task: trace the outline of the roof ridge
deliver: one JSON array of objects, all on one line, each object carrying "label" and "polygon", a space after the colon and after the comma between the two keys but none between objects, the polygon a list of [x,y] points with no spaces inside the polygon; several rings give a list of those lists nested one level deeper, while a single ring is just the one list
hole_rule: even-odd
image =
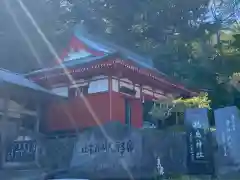
[{"label": "roof ridge", "polygon": [[3,68],[0,67],[0,71],[8,72],[9,73],[21,76],[25,76],[23,74],[11,71],[7,69]]},{"label": "roof ridge", "polygon": [[7,72],[12,72],[10,70],[3,68],[0,67],[0,70]]}]

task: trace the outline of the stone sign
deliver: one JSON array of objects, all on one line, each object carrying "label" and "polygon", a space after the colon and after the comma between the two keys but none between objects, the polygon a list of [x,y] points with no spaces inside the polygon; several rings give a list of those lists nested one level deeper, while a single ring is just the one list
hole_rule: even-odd
[{"label": "stone sign", "polygon": [[195,108],[193,109],[187,109],[185,113],[185,123],[187,136],[188,150],[188,154],[187,161],[188,169],[190,174],[212,174],[214,173],[213,162],[213,154],[212,150],[211,139],[209,131],[209,125],[207,113],[207,109],[201,108]]},{"label": "stone sign", "polygon": [[71,161],[71,168],[76,168],[80,170],[85,173],[94,174],[104,178],[105,177],[128,177],[128,172],[135,172],[138,168],[140,171],[142,152],[142,137],[138,130],[132,129],[117,122],[112,122],[100,127],[93,128],[85,131],[79,135],[76,141],[73,153],[73,157]]},{"label": "stone sign", "polygon": [[240,170],[240,153],[239,155],[240,147],[239,141],[240,135],[240,131],[239,133],[240,125],[240,120],[239,111],[237,107],[233,106],[229,107],[227,107],[218,109],[214,111],[216,128],[216,138],[218,145],[218,151],[216,155],[216,167],[218,171],[218,174],[234,174],[234,172],[236,172]]},{"label": "stone sign", "polygon": [[156,173],[162,176],[167,176],[171,174],[182,174],[186,173],[186,137],[185,133],[177,133],[155,130],[141,130],[129,127],[116,122],[112,122],[100,127],[95,127],[80,133],[76,140],[73,152],[73,156],[70,164],[72,172],[71,175],[77,172],[80,174],[87,174],[84,178],[127,178],[131,177],[136,178],[152,178]]},{"label": "stone sign", "polygon": [[5,162],[11,162],[26,163],[35,161],[36,151],[36,141],[32,140],[28,140],[26,141],[15,141],[11,144],[10,145],[7,149],[5,158]]}]

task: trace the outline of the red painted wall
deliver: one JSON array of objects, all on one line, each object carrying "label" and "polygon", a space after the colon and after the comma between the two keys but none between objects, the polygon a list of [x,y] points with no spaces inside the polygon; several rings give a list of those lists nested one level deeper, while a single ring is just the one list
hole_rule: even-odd
[{"label": "red painted wall", "polygon": [[131,114],[132,124],[134,127],[141,128],[143,124],[143,108],[142,103],[140,99],[132,99],[131,102],[131,109],[132,113]]},{"label": "red painted wall", "polygon": [[125,124],[125,105],[124,100],[120,95],[119,93],[115,92],[112,91],[111,95],[112,99],[112,119],[114,120],[118,120],[122,123]]},{"label": "red painted wall", "polygon": [[113,120],[118,120],[124,124],[125,124],[125,98],[128,98],[130,102],[131,106],[131,120],[132,126],[136,127],[137,128],[142,128],[143,118],[142,112],[143,114],[142,104],[140,99],[136,99],[120,93],[116,92],[112,92],[112,102],[113,100],[112,107],[112,114]]},{"label": "red painted wall", "polygon": [[[56,131],[71,130],[75,128],[84,128],[94,126],[98,124],[95,120],[94,115],[91,114],[91,110],[87,108],[87,107],[84,101],[79,97],[80,98],[75,98],[71,100],[69,100],[60,104],[59,102],[54,104],[50,105],[49,111],[47,117],[47,122],[45,122],[46,127],[47,131]],[[109,121],[110,117],[109,109],[110,109],[109,97],[109,93],[105,92],[107,93],[103,93],[93,94],[85,96],[86,99],[89,104],[92,108],[92,110],[96,116],[96,121],[97,119],[99,123],[104,123],[108,121]]]},{"label": "red painted wall", "polygon": [[[116,120],[121,122],[125,125],[125,98],[130,98],[131,110],[131,122],[133,127],[141,128],[143,120],[142,119],[142,104],[140,99],[131,98],[120,93],[114,92],[111,93],[112,98],[111,101],[112,107],[110,107],[110,96],[108,92],[104,93],[93,94],[85,96],[86,100],[92,108],[92,110],[87,108],[86,104],[84,102],[80,97],[60,103],[54,103],[50,105],[49,110],[47,116],[47,120],[45,123],[45,128],[48,132],[51,131],[60,131],[73,130],[76,128],[80,129],[98,125],[99,124],[105,123],[112,120]],[[110,119],[110,110],[111,108],[112,114]],[[90,113],[93,112],[94,114]]]}]

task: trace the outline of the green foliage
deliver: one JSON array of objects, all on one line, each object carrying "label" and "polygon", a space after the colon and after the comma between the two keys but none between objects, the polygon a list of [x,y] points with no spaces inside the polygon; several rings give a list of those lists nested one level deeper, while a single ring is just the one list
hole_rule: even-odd
[{"label": "green foliage", "polygon": [[235,39],[233,43],[232,42],[232,46],[236,47],[234,48],[237,48],[238,52],[240,49],[240,28],[239,26],[239,31],[235,34],[233,34],[233,36]]},{"label": "green foliage", "polygon": [[230,77],[230,81],[229,81],[232,86],[237,90],[240,91],[240,73],[232,73],[234,74]]},{"label": "green foliage", "polygon": [[162,101],[156,101],[154,104],[154,105],[149,113],[152,117],[157,119],[164,120],[168,117],[170,111],[169,111],[173,105],[173,103],[171,99],[170,100]]},{"label": "green foliage", "polygon": [[[197,26],[201,24],[204,18],[203,16],[207,11],[208,4],[209,0],[200,0],[196,1],[182,0],[181,2],[177,0],[166,1],[152,0],[141,1],[137,0],[103,0],[99,1],[91,0],[79,0],[77,1],[72,1],[73,8],[72,6],[71,12],[65,10],[65,13],[59,13],[59,19],[63,22],[72,21],[86,25],[91,32],[109,38],[113,41],[126,47],[140,51],[149,53],[152,49],[156,49],[159,45],[166,42],[173,36],[179,34],[182,39],[190,39],[195,36],[197,30]],[[59,1],[51,1],[51,5],[54,7],[59,7]],[[64,11],[65,7],[63,5],[60,12]],[[62,22],[64,29],[66,24]]]},{"label": "green foliage", "polygon": [[208,94],[206,93],[200,93],[199,96],[194,97],[185,99],[184,98],[180,98],[173,101],[173,102],[175,105],[176,110],[177,109],[179,105],[180,107],[182,106],[186,108],[206,108],[210,109],[210,106],[211,100],[208,99]]},{"label": "green foliage", "polygon": [[[55,48],[59,52],[67,46],[71,30],[76,23],[80,23],[87,27],[88,31],[96,36],[100,36],[134,51],[151,56],[154,61],[155,67],[169,76],[188,87],[208,91],[208,96],[213,107],[217,107],[234,103],[235,96],[228,82],[232,82],[231,78],[234,72],[238,72],[240,65],[240,34],[239,21],[237,15],[240,15],[239,1],[235,0],[226,0],[222,1],[214,0],[199,0],[195,1],[191,0],[146,0],[142,1],[138,0],[42,0],[37,2],[27,1],[23,1],[36,21]],[[4,33],[0,42],[2,59],[1,66],[16,71],[26,72],[33,69],[51,65],[54,58],[50,55],[48,50],[36,31],[30,24],[24,13],[18,5],[13,2],[9,4],[17,15],[18,21],[31,41],[43,65],[39,65],[29,48],[17,29],[3,3],[0,13],[3,20],[0,21],[2,25],[0,31]],[[196,98],[189,103],[195,103]],[[20,66],[11,66],[15,64]]]},{"label": "green foliage", "polygon": [[210,109],[210,106],[211,100],[209,100],[208,95],[207,93],[200,93],[198,96],[190,98],[181,98],[173,100],[174,99],[170,99],[163,101],[164,100],[156,101],[154,104],[154,105],[149,113],[153,116],[152,117],[157,119],[163,121],[168,118],[171,113],[173,112],[177,113],[178,112],[183,112],[188,108],[206,108]]}]

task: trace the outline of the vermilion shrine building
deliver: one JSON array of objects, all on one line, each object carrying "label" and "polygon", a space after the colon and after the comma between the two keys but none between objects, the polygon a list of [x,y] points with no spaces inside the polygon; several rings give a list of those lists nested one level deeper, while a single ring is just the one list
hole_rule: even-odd
[{"label": "vermilion shrine building", "polygon": [[[56,93],[67,98],[66,102],[58,103],[53,102],[50,106],[48,113],[43,126],[45,130],[53,132],[58,131],[68,131],[76,128],[81,129],[93,126],[110,121],[118,121],[138,128],[142,127],[144,123],[143,114],[143,104],[146,100],[165,99],[170,96],[176,97],[181,96],[193,96],[192,92],[180,85],[175,84],[168,80],[166,76],[154,68],[152,60],[138,55],[128,50],[111,43],[103,41],[76,27],[74,34],[68,46],[61,57],[62,61],[62,65],[57,65],[51,68],[47,68],[35,71],[26,76],[46,88],[51,90]],[[66,70],[71,75],[70,79],[66,74]]]}]

